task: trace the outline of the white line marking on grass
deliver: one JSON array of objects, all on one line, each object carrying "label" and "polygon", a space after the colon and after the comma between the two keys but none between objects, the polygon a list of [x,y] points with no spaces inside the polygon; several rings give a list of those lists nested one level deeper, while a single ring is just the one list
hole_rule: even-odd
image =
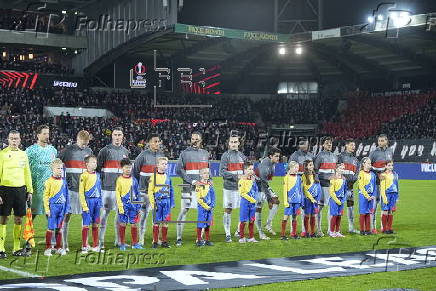
[{"label": "white line marking on grass", "polygon": [[41,277],[41,276],[27,272],[13,269],[12,268],[8,268],[3,266],[0,266],[0,270],[6,271],[9,272],[15,273],[24,277],[30,277],[37,278]]}]

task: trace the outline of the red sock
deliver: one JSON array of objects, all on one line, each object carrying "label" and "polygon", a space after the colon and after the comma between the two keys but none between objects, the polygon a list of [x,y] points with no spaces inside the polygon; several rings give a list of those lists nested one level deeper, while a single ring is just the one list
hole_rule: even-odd
[{"label": "red sock", "polygon": [[292,234],[290,235],[295,236],[297,235],[297,222],[296,218],[295,221],[293,218],[292,223]]},{"label": "red sock", "polygon": [[46,232],[46,249],[47,249],[51,248],[51,244],[52,236],[53,232],[48,230]]},{"label": "red sock", "polygon": [[57,230],[55,235],[56,237],[56,249],[58,249],[62,247],[62,232],[59,228],[59,230]]},{"label": "red sock", "polygon": [[315,215],[311,215],[310,217],[310,221],[311,235],[314,235],[315,233]]},{"label": "red sock", "polygon": [[388,214],[387,217],[387,227],[389,231],[392,231],[393,218],[393,214]]},{"label": "red sock", "polygon": [[87,247],[88,239],[88,235],[89,227],[85,226],[87,227],[83,226],[85,227],[82,227],[82,246],[83,248]]},{"label": "red sock", "polygon": [[281,232],[281,236],[285,236],[286,230],[287,220],[282,220]]},{"label": "red sock", "polygon": [[336,222],[336,216],[332,216],[330,222],[330,232],[335,232]]},{"label": "red sock", "polygon": [[162,232],[162,240],[163,242],[167,242],[167,238],[168,226],[162,226],[161,230]]},{"label": "red sock", "polygon": [[305,215],[304,218],[304,226],[306,233],[310,234],[308,233],[310,233],[309,228],[309,216]]},{"label": "red sock", "polygon": [[119,224],[119,236],[120,236],[119,238],[120,244],[124,245],[125,243],[125,235],[126,225],[123,225]]},{"label": "red sock", "polygon": [[340,227],[342,215],[341,217],[340,215],[336,217],[336,232],[340,232]]},{"label": "red sock", "polygon": [[159,225],[153,225],[153,243],[157,243],[158,242],[159,232]]},{"label": "red sock", "polygon": [[210,228],[208,225],[205,229],[205,237],[206,241],[210,241]]},{"label": "red sock", "polygon": [[360,224],[360,231],[365,231],[365,214],[360,214],[359,222]]},{"label": "red sock", "polygon": [[132,245],[134,245],[138,243],[138,229],[136,225],[131,225],[131,233],[132,241]]},{"label": "red sock", "polygon": [[366,232],[370,232],[371,222],[370,223],[371,219],[371,218],[370,214],[365,214],[365,230]]},{"label": "red sock", "polygon": [[197,241],[201,241],[202,239],[202,235],[201,237],[202,232],[202,228],[198,227],[197,228]]},{"label": "red sock", "polygon": [[388,217],[388,215],[382,214],[382,229],[383,227],[382,231],[386,231],[389,230],[388,227],[387,223]]},{"label": "red sock", "polygon": [[250,221],[248,226],[249,232],[249,236],[250,240],[252,238],[254,238],[254,222],[252,221]]},{"label": "red sock", "polygon": [[240,234],[240,238],[244,238],[245,236],[244,232],[245,228],[245,222],[240,222],[240,228],[239,230]]},{"label": "red sock", "polygon": [[92,227],[92,232],[93,242],[93,246],[94,248],[98,246],[98,229],[100,229],[96,226],[94,227]]}]

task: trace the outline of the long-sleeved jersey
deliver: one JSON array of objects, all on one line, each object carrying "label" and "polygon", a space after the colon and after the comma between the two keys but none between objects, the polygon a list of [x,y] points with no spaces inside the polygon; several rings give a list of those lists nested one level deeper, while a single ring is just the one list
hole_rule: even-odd
[{"label": "long-sleeved jersey", "polygon": [[274,173],[275,168],[274,165],[269,157],[267,157],[263,159],[255,170],[255,173],[258,178],[256,181],[257,181],[258,187],[260,190],[260,192],[266,193],[267,195],[271,195],[270,190],[269,181],[272,180]]},{"label": "long-sleeved jersey", "polygon": [[123,158],[129,158],[129,151],[123,146],[116,146],[111,143],[100,150],[97,157],[97,171],[101,173],[102,190],[109,191],[115,191],[116,186],[115,186],[117,178],[121,175],[120,162]]},{"label": "long-sleeved jersey", "polygon": [[84,171],[80,176],[79,181],[79,187],[78,192],[79,194],[79,198],[83,211],[87,211],[89,210],[86,199],[93,198],[98,198],[101,202],[101,184],[100,175],[97,173],[89,173],[88,171]]},{"label": "long-sleeved jersey", "polygon": [[382,175],[383,177],[380,182],[380,194],[383,200],[383,201],[387,201],[387,194],[398,194],[399,192],[399,181],[398,174],[394,172],[390,173],[383,173]]},{"label": "long-sleeved jersey", "polygon": [[215,192],[213,186],[208,185],[210,184],[207,184],[203,185],[198,185],[196,186],[197,200],[199,207],[201,207],[205,210],[210,210],[210,209],[215,207]]},{"label": "long-sleeved jersey", "polygon": [[224,177],[223,178],[223,188],[227,190],[238,190],[238,175],[243,175],[243,169],[244,163],[247,159],[243,153],[239,151],[235,150],[227,150],[221,157],[219,169],[220,176]]},{"label": "long-sleeved jersey", "polygon": [[299,175],[291,175],[287,174],[284,178],[283,190],[284,204],[285,207],[289,207],[291,203],[303,203],[303,197],[301,180],[301,176]]},{"label": "long-sleeved jersey", "polygon": [[[130,204],[133,202],[139,202],[139,185],[137,181],[134,177],[125,177],[121,175],[117,178],[116,183],[116,200],[119,214],[124,214],[124,204]],[[142,204],[133,204],[137,206],[138,211]]]},{"label": "long-sleeved jersey", "polygon": [[371,161],[373,171],[377,174],[383,172],[385,169],[387,161],[392,160],[393,158],[393,152],[391,148],[387,147],[388,148],[382,148],[378,147],[368,155]]},{"label": "long-sleeved jersey", "polygon": [[60,152],[58,157],[62,160],[65,166],[66,179],[68,184],[69,190],[76,192],[78,192],[79,188],[79,178],[82,173],[86,167],[84,159],[88,156],[92,155],[93,153],[89,147],[81,148],[76,144],[68,146],[61,152]]},{"label": "long-sleeved jersey", "polygon": [[327,187],[330,185],[330,181],[328,180],[334,173],[336,167],[337,159],[338,161],[337,156],[333,153],[329,151],[324,151],[319,152],[314,161],[314,166],[318,173],[318,174],[320,181],[322,187]]},{"label": "long-sleeved jersey", "polygon": [[26,153],[28,157],[31,173],[32,179],[32,183],[35,195],[43,195],[45,182],[52,174],[51,166],[51,162],[55,159],[57,155],[57,151],[52,145],[48,145],[44,147],[37,144],[34,144],[26,149]]},{"label": "long-sleeved jersey", "polygon": [[299,165],[299,170],[298,174],[303,174],[304,170],[304,163],[306,160],[310,160],[313,161],[314,157],[315,156],[311,153],[307,151],[299,150],[297,150],[290,156],[289,161],[294,161],[298,163]]},{"label": "long-sleeved jersey", "polygon": [[1,151],[0,152],[0,185],[10,187],[19,187],[26,186],[26,192],[33,193],[32,179],[30,169],[30,167],[27,155],[25,152],[19,149],[13,150],[9,147],[8,147]]},{"label": "long-sleeved jersey", "polygon": [[[194,181],[200,181],[199,170],[202,168],[209,167],[209,154],[206,150],[192,147],[188,147],[183,151],[181,153],[177,165],[176,171],[178,175],[182,178],[185,183],[192,185]],[[183,187],[183,192],[186,193],[192,191],[193,187]]]},{"label": "long-sleeved jersey", "polygon": [[139,181],[140,191],[148,191],[148,185],[150,177],[153,174],[157,164],[157,158],[165,156],[163,152],[159,151],[152,151],[148,149],[141,152],[134,161],[134,165],[132,175]]},{"label": "long-sleeved jersey", "polygon": [[[319,183],[315,183],[315,179],[314,175],[308,175],[307,179],[306,175],[302,175],[302,184],[303,192],[304,196],[308,199],[313,203],[317,202],[320,196],[322,190],[320,185]],[[309,179],[309,185],[307,182]]]},{"label": "long-sleeved jersey", "polygon": [[344,201],[346,197],[346,180],[343,178],[335,178],[331,180],[330,179],[330,183],[329,190],[330,196],[334,201],[336,204],[341,205]]},{"label": "long-sleeved jersey", "polygon": [[245,179],[241,179],[238,183],[239,192],[241,197],[241,204],[243,203],[247,203],[251,206],[254,207],[256,202],[257,202],[258,196],[258,190],[259,192],[257,185],[254,181]]},{"label": "long-sleeved jersey", "polygon": [[343,174],[346,179],[347,183],[348,190],[352,190],[353,188],[354,183],[357,181],[359,172],[358,173],[359,164],[358,159],[351,153],[344,151],[338,157],[338,163],[344,163],[345,168]]},{"label": "long-sleeved jersey", "polygon": [[66,180],[62,178],[49,177],[45,182],[43,197],[44,207],[45,211],[50,210],[50,204],[66,204],[65,211],[67,211],[69,204],[69,199],[68,188]]},{"label": "long-sleeved jersey", "polygon": [[371,196],[373,196],[373,192],[375,191],[376,183],[376,177],[374,173],[372,172],[366,172],[362,170],[359,173],[358,180],[359,178],[358,186],[359,194],[361,194],[367,199]]},{"label": "long-sleeved jersey", "polygon": [[[170,206],[171,208],[175,206],[174,195],[174,189],[170,178],[167,174],[155,173],[150,178],[148,185],[148,189],[147,193],[150,203],[151,207],[154,208],[157,200],[170,199]],[[169,185],[167,186],[155,186],[157,185]]]}]

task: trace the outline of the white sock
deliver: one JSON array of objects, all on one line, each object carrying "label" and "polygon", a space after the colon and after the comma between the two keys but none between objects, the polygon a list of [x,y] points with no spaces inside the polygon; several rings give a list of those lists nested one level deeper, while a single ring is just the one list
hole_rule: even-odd
[{"label": "white sock", "polygon": [[302,232],[306,233],[304,232],[306,232],[304,224],[304,216],[305,218],[304,212],[301,216],[301,226]]},{"label": "white sock", "polygon": [[240,222],[238,222],[237,229],[235,232],[239,233],[240,227]]},{"label": "white sock", "polygon": [[[184,227],[184,223],[178,223],[177,226],[177,240],[182,239],[182,236]],[[188,209],[184,208],[186,209],[182,209],[178,217],[178,221],[182,221],[186,220],[186,216],[187,216]]]},{"label": "white sock", "polygon": [[103,247],[104,245],[104,241],[107,224],[108,217],[110,212],[110,209],[103,208],[101,214],[101,221],[99,234],[99,238],[100,246]]},{"label": "white sock", "polygon": [[139,237],[138,242],[143,245],[144,243],[144,238],[146,230],[147,220],[150,210],[148,204],[141,207],[140,212],[140,218]]},{"label": "white sock", "polygon": [[230,236],[231,235],[230,231],[231,217],[231,213],[227,213],[225,212],[223,216],[223,223],[226,236]]},{"label": "white sock", "polygon": [[350,232],[354,230],[354,207],[352,206],[350,207],[348,207],[347,210],[348,221],[349,229]]},{"label": "white sock", "polygon": [[119,240],[119,224],[118,215],[116,214],[114,218],[114,232],[115,238],[114,243],[116,246],[120,243]]},{"label": "white sock", "polygon": [[261,223],[261,219],[262,213],[260,212],[255,212],[255,225],[260,235],[261,234],[263,233],[261,226],[262,225]]},{"label": "white sock", "polygon": [[374,212],[375,213],[371,214],[371,230],[375,229],[376,227],[376,215],[378,203],[376,200],[374,203]]},{"label": "white sock", "polygon": [[[68,241],[68,236],[69,222],[71,221],[67,221],[65,220],[63,224],[62,233],[62,245],[64,249],[69,248]],[[71,220],[71,217],[70,218]]]},{"label": "white sock", "polygon": [[278,204],[273,204],[271,209],[269,211],[268,218],[266,224],[267,225],[270,227],[272,227],[272,222],[274,218],[277,213],[278,209]]}]

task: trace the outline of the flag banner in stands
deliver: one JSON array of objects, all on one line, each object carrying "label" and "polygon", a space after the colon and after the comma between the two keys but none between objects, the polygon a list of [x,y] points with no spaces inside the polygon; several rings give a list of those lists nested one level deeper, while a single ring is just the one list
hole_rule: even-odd
[{"label": "flag banner in stands", "polygon": [[[131,269],[123,271],[85,273],[65,276],[24,278],[0,281],[2,289],[12,290],[16,289],[75,290],[193,290],[215,288],[227,288],[260,285],[261,284],[350,276],[383,272],[389,272],[436,267],[436,245],[426,247],[406,247],[394,249],[324,255],[316,255],[256,260],[236,261],[190,265],[183,265],[137,269]],[[99,258],[88,259],[91,256],[98,257],[98,253],[80,254],[80,249],[76,258],[77,270],[80,270],[80,264],[100,264],[108,265],[102,253]],[[166,255],[163,251],[148,251],[148,257],[158,253],[166,257],[168,263],[171,259],[170,254]],[[133,259],[138,260],[144,259],[137,253],[131,255],[131,268],[134,264]],[[291,242],[283,242],[283,249],[289,248]],[[395,241],[395,236],[390,236],[384,238]],[[60,256],[52,259],[61,260],[65,258]],[[246,249],[248,250],[251,246],[245,245]],[[181,263],[175,259],[174,262]],[[114,262],[113,257],[110,262]]]},{"label": "flag banner in stands", "polygon": [[39,74],[31,72],[20,72],[4,70],[0,70],[0,88],[18,88],[33,89],[37,84]]}]

